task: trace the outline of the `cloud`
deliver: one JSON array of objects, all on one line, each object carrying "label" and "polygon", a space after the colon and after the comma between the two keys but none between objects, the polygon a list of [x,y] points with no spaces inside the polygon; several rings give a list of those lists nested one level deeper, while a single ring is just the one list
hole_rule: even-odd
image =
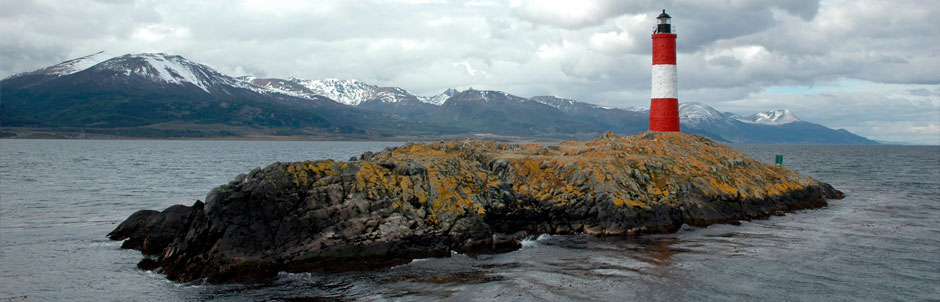
[{"label": "cloud", "polygon": [[[233,75],[315,78],[354,78],[374,84],[401,87],[420,94],[436,94],[448,88],[497,89],[524,96],[553,94],[599,104],[623,107],[649,105],[651,32],[660,11],[665,8],[671,14],[677,30],[680,100],[705,102],[723,110],[749,113],[774,108],[790,108],[802,118],[829,126],[862,130],[876,122],[884,129],[904,119],[913,123],[905,132],[930,131],[940,112],[935,107],[900,106],[908,109],[885,109],[892,102],[938,99],[940,53],[940,7],[928,0],[875,1],[828,0],[824,1],[791,0],[541,1],[522,0],[457,2],[432,0],[300,1],[222,1],[100,1],[0,0],[0,78],[103,50],[113,54],[149,52],[175,53]],[[839,90],[795,95],[776,92],[779,87],[812,88],[842,83]],[[880,90],[844,85],[843,81],[885,88]],[[885,85],[904,85],[906,93]],[[841,115],[848,103],[853,114]],[[906,111],[916,109],[927,112],[919,115]]]},{"label": "cloud", "polygon": [[893,122],[875,121],[864,121],[857,125],[844,128],[856,134],[865,132],[865,136],[871,139],[889,142],[900,142],[917,144],[922,145],[940,145],[940,124],[921,121],[897,121]]},{"label": "cloud", "polygon": [[132,38],[142,40],[148,43],[160,42],[166,39],[185,39],[191,36],[189,29],[185,28],[168,26],[157,24],[152,24],[138,28],[131,36]]},{"label": "cloud", "polygon": [[624,13],[624,5],[619,3],[623,1],[577,1],[555,0],[525,0],[513,3],[513,13],[521,19],[537,24],[548,25],[568,29],[578,29],[598,24],[611,17]]}]

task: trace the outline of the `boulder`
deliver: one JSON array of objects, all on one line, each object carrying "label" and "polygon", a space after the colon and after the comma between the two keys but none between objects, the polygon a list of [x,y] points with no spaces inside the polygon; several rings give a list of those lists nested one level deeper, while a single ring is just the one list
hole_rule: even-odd
[{"label": "boulder", "polygon": [[141,210],[134,213],[107,236],[112,240],[125,240],[121,247],[123,248],[139,250],[148,255],[160,255],[166,247],[182,233],[185,232],[190,223],[191,217],[195,211],[201,211],[203,206],[202,201],[198,201],[192,206],[174,205],[161,212],[150,210]]}]

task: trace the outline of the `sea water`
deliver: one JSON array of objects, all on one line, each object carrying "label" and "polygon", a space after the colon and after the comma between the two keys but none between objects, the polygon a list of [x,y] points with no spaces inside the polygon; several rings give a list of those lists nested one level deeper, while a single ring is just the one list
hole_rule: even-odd
[{"label": "sea water", "polygon": [[597,238],[585,235],[541,236],[526,239],[520,251],[472,257],[455,253],[450,258],[419,259],[404,265],[375,271],[334,274],[280,274],[276,280],[259,284],[235,285],[182,284],[166,280],[162,275],[136,269],[136,264],[142,257],[138,251],[120,249],[120,242],[110,241],[104,236],[134,211],[145,209],[161,210],[173,204],[191,204],[213,188],[255,168],[275,162],[326,159],[346,160],[361,153],[402,144],[393,142],[301,142],[61,140],[0,140],[0,300],[85,300],[291,300],[304,298],[373,301],[402,300],[509,301],[574,300],[597,301],[697,301],[701,300],[832,301],[940,300],[940,146],[811,146],[745,145],[733,147],[770,164],[778,154],[784,155],[784,167],[829,183],[846,193],[846,199],[830,201],[829,207],[732,225],[716,225],[705,228],[684,227],[674,234]]}]

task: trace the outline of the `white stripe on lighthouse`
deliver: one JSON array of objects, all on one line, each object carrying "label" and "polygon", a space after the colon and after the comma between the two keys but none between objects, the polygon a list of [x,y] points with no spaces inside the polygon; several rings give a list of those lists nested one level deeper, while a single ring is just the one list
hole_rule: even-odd
[{"label": "white stripe on lighthouse", "polygon": [[676,65],[668,65],[662,64],[660,65],[652,65],[652,81],[651,98],[655,99],[660,98],[672,98],[677,99],[677,72]]}]

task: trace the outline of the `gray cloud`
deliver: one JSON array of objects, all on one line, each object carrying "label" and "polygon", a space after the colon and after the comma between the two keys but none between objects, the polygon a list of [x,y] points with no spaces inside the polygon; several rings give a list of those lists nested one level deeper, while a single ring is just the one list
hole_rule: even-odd
[{"label": "gray cloud", "polygon": [[[88,1],[0,1],[0,76],[4,77],[103,50],[114,54],[148,52],[175,53],[235,76],[251,74],[256,76],[318,78],[354,78],[380,85],[398,86],[420,94],[435,94],[449,88],[497,89],[524,96],[553,94],[594,103],[624,107],[648,105],[651,42],[649,36],[660,9],[667,8],[678,31],[680,101],[700,101],[733,111],[792,107],[798,116],[830,126],[855,127],[865,136],[863,124],[882,120],[885,111],[874,110],[889,100],[898,100],[901,89],[907,102],[895,103],[897,120],[910,119],[939,126],[940,105],[936,93],[940,78],[940,20],[940,6],[928,0],[878,1],[735,0],[597,1],[525,0],[489,1],[382,0],[362,1]],[[877,85],[888,83],[905,86],[879,91],[845,85],[832,93],[843,99],[850,98],[853,108],[867,108],[841,120],[800,111],[834,112],[840,102],[828,101],[824,97],[766,93],[767,88],[827,86],[847,79]],[[810,99],[823,107],[800,107]],[[934,116],[906,114],[913,111],[932,112]]]}]

